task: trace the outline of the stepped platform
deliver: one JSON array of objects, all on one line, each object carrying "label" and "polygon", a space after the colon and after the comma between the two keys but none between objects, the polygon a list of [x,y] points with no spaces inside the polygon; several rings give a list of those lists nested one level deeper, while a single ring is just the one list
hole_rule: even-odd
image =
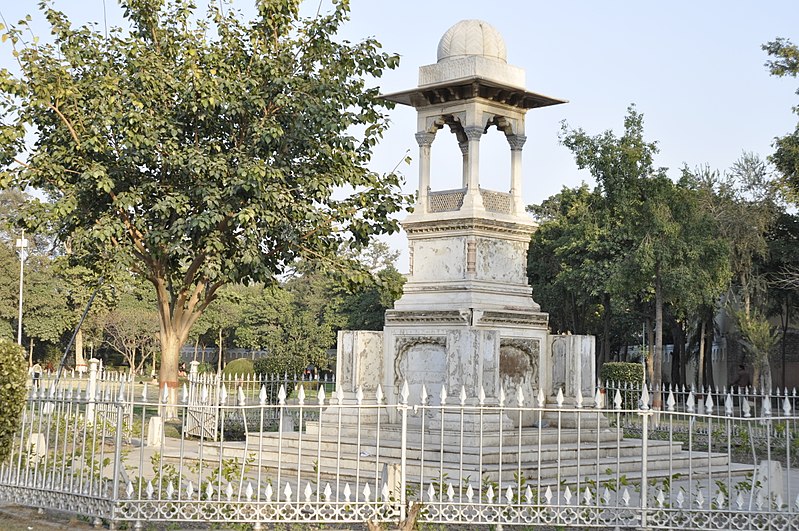
[{"label": "stepped platform", "polygon": [[[490,482],[504,488],[518,483],[520,471],[528,484],[532,482],[542,487],[591,483],[600,484],[617,481],[620,476],[631,482],[641,479],[642,440],[622,437],[615,428],[531,428],[505,430],[501,433],[462,433],[429,429],[408,428],[405,443],[406,479],[408,483],[421,485],[444,481],[459,485]],[[250,433],[244,441],[204,445],[204,459],[237,459],[260,464],[261,469],[273,474],[279,468],[284,477],[309,477],[327,480],[362,482],[386,477],[387,470],[402,462],[403,446],[401,426],[388,423],[373,425],[332,427],[309,421],[305,431]],[[752,472],[752,465],[733,464],[725,453],[687,451],[677,441],[648,440],[647,476],[650,480],[682,478],[700,479],[721,474],[743,475]],[[199,458],[188,451],[183,454],[184,459]],[[166,459],[179,457],[166,453]]]}]

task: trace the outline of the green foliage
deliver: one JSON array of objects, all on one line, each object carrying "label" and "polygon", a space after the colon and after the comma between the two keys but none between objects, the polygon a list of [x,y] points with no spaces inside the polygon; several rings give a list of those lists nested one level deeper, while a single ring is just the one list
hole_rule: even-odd
[{"label": "green foliage", "polygon": [[215,371],[215,367],[210,363],[206,362],[203,362],[198,364],[198,374],[214,373]]},{"label": "green foliage", "polygon": [[[775,152],[770,156],[770,160],[782,175],[782,183],[787,194],[795,203],[799,201],[799,123],[794,131],[776,139],[774,144]],[[795,77],[799,76],[799,47],[787,39],[778,38],[763,45],[762,48],[772,59],[765,64],[772,75],[780,77],[789,76]],[[793,111],[799,114],[799,106],[795,106]]]},{"label": "green foliage", "polygon": [[0,463],[5,460],[13,445],[13,439],[17,432],[22,412],[25,405],[26,393],[27,369],[22,348],[8,340],[0,340]]},{"label": "green foliage", "polygon": [[340,311],[347,316],[346,328],[352,330],[382,330],[385,319],[385,311],[393,307],[394,302],[402,295],[402,289],[406,278],[396,270],[392,265],[379,271],[374,277],[374,281],[358,287],[355,291],[343,294],[343,299]]},{"label": "green foliage", "polygon": [[735,313],[736,320],[741,336],[740,340],[754,367],[754,381],[758,388],[772,390],[771,374],[769,364],[769,357],[777,345],[778,335],[769,322],[759,311],[753,310],[748,314],[744,311],[739,311]]},{"label": "green foliage", "polygon": [[238,358],[227,363],[224,368],[223,372],[226,376],[243,375],[250,375],[255,373],[253,361],[247,358]]},{"label": "green foliage", "polygon": [[302,374],[308,364],[302,356],[296,355],[281,356],[279,355],[269,355],[255,360],[253,364],[253,369],[256,375],[262,378],[287,375],[290,377]]},{"label": "green foliage", "polygon": [[600,370],[600,381],[604,382],[623,383],[628,383],[638,386],[644,382],[643,366],[639,363],[619,362],[606,362]]},{"label": "green foliage", "polygon": [[[189,0],[144,0],[125,4],[125,29],[112,28],[106,33],[90,26],[74,28],[63,14],[42,3],[55,43],[26,45],[26,21],[6,31],[3,41],[13,45],[22,73],[18,78],[7,71],[0,72],[0,185],[42,189],[53,202],[47,209],[36,203],[25,210],[28,229],[49,223],[72,244],[71,259],[99,272],[123,266],[153,284],[159,304],[162,344],[161,379],[175,381],[178,355],[192,325],[227,283],[259,281],[273,284],[300,259],[312,260],[323,268],[350,271],[358,279],[365,268],[338,253],[344,247],[357,250],[367,245],[373,235],[397,231],[396,215],[408,203],[396,174],[378,175],[367,168],[374,149],[388,123],[384,110],[390,105],[370,83],[398,65],[398,56],[382,52],[374,39],[353,43],[338,36],[349,15],[349,2],[334,2],[331,12],[302,20],[298,1],[259,2],[256,20],[240,21],[240,11],[210,4],[204,17]],[[28,131],[37,136],[34,143],[24,141]]]},{"label": "green foliage", "polygon": [[152,295],[134,283],[121,286],[120,293],[115,305],[104,314],[101,320],[104,344],[123,355],[128,366],[137,373],[141,372],[147,363],[151,361],[158,349],[159,318]]},{"label": "green foliage", "polygon": [[597,192],[591,192],[586,184],[574,189],[565,188],[539,205],[528,207],[541,225],[533,236],[528,254],[528,275],[536,301],[550,313],[550,326],[556,331],[562,333],[592,334],[603,335],[600,313],[603,296],[608,290],[606,282],[614,263],[615,245],[608,233],[601,215],[602,199]]},{"label": "green foliage", "polygon": [[[644,140],[643,116],[631,105],[624,120],[624,132],[619,136],[609,130],[594,136],[563,123],[561,142],[572,151],[579,168],[589,170],[598,183],[592,192],[585,186],[572,190],[566,190],[531,209],[543,223],[532,241],[528,268],[536,297],[539,292],[567,317],[554,316],[553,323],[561,330],[598,332],[601,324],[600,362],[608,358],[612,340],[616,339],[616,346],[631,344],[640,321],[647,320],[655,323],[655,333],[652,383],[657,386],[661,381],[664,312],[669,311],[674,316],[682,319],[702,305],[715,301],[726,287],[729,276],[726,241],[719,239],[714,221],[700,206],[698,193],[685,182],[675,183],[666,175],[666,169],[655,167],[654,158],[658,151],[656,143]],[[659,406],[659,396],[656,391],[655,406]]]}]

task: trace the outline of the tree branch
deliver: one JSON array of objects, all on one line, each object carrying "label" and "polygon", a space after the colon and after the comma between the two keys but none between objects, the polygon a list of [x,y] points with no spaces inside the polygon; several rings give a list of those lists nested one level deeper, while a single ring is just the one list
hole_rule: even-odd
[{"label": "tree branch", "polygon": [[61,112],[56,106],[51,103],[47,103],[48,107],[52,109],[60,118],[64,123],[68,129],[72,137],[76,143],[80,150],[81,144],[74,129],[72,125],[69,121]]}]

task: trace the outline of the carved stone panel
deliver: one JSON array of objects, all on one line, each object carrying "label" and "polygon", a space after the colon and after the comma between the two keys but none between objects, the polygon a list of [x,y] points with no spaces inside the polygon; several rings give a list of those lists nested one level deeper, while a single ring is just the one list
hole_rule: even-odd
[{"label": "carved stone panel", "polygon": [[567,369],[568,345],[563,341],[556,340],[552,342],[551,355],[552,379],[552,395],[555,396],[560,388],[566,395],[567,391]]},{"label": "carved stone panel", "polygon": [[407,381],[410,393],[409,402],[413,404],[419,404],[423,385],[425,387],[430,398],[429,403],[438,404],[440,390],[447,380],[446,338],[442,336],[401,336],[396,338],[395,348],[396,356],[394,362],[395,387],[400,389],[404,381]]},{"label": "carved stone panel", "polygon": [[[522,392],[524,406],[529,406],[535,403],[539,385],[539,365],[540,343],[538,339],[516,339],[508,338],[500,341],[500,360],[499,364],[500,382],[505,391],[507,406],[516,407],[518,403],[518,391]],[[537,416],[529,412],[523,412],[520,417],[519,412],[514,412],[509,415],[515,424],[530,425],[537,420]]]}]

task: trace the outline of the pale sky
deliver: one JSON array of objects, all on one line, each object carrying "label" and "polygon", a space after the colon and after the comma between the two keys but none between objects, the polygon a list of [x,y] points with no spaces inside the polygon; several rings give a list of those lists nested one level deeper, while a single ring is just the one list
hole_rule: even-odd
[{"label": "pale sky", "polygon": [[[343,35],[351,41],[374,35],[388,51],[401,54],[400,69],[387,73],[379,83],[384,93],[416,87],[419,66],[435,63],[438,41],[446,30],[461,19],[479,18],[493,25],[505,38],[509,63],[526,70],[528,90],[567,100],[567,104],[530,111],[527,115],[523,195],[527,203],[538,203],[567,186],[576,186],[591,176],[577,170],[570,152],[557,142],[562,119],[593,134],[609,129],[620,131],[627,106],[633,102],[644,115],[646,139],[659,141],[660,152],[655,164],[667,167],[674,178],[683,164],[693,167],[706,164],[724,171],[746,150],[768,156],[774,137],[791,131],[799,118],[790,110],[799,103],[799,79],[773,79],[763,65],[767,58],[760,45],[781,35],[799,43],[799,2],[793,0],[752,2],[740,0],[642,2],[609,0],[542,1],[410,0],[351,0],[352,18]],[[415,110],[400,106],[391,112],[392,126],[374,155],[373,168],[383,173],[392,170],[408,149],[415,162],[401,166],[409,193],[417,186]],[[481,186],[506,191],[509,180],[509,156],[505,140],[494,128],[481,142]],[[433,145],[432,189],[457,187],[461,165],[460,154],[453,136],[442,129]],[[55,5],[77,21],[103,21],[103,0],[55,0]],[[0,11],[9,23],[29,13],[36,15],[36,0],[0,0]],[[106,0],[108,24],[120,24],[120,10],[113,0]],[[0,67],[13,68],[10,45],[0,45]],[[47,25],[34,15],[34,32],[46,38]],[[404,235],[389,239],[396,248],[406,250]],[[234,5],[251,13],[251,1],[237,0]],[[407,253],[403,253],[398,269],[407,270]],[[307,12],[315,12],[317,0],[306,4]]]}]

